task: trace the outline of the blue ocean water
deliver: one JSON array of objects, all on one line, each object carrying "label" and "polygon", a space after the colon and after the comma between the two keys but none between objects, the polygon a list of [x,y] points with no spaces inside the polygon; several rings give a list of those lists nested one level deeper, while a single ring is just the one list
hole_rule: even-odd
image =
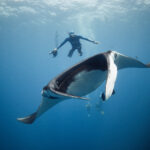
[{"label": "blue ocean water", "polygon": [[[107,101],[102,103],[98,96],[104,91],[104,84],[94,92],[88,95],[90,99],[90,109],[87,108],[87,101],[73,99],[67,100],[57,105],[48,111],[39,118],[31,125],[22,124],[15,119],[18,117],[22,117],[34,112],[41,102],[41,90],[48,82],[60,73],[78,62],[96,54],[112,49],[129,56],[136,58],[145,63],[150,63],[150,57],[150,4],[149,0],[145,1],[114,1],[110,0],[106,1],[93,1],[93,3],[84,0],[78,1],[72,0],[69,2],[65,1],[52,1],[50,0],[39,2],[20,0],[14,0],[10,1],[2,0],[0,3],[0,94],[0,150],[72,150],[150,150],[150,144],[150,69],[127,69],[119,71],[115,87],[116,94]],[[66,38],[69,31],[75,31],[75,33],[101,42],[98,46],[85,41],[81,41],[84,56],[80,57],[76,51],[71,59],[67,57],[70,47],[68,43],[60,49],[56,58],[49,56],[48,52],[56,47],[56,41],[61,42]]]}]

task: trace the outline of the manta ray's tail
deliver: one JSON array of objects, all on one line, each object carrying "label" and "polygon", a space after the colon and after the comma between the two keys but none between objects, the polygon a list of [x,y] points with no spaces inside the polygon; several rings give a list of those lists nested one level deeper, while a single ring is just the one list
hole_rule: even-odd
[{"label": "manta ray's tail", "polygon": [[26,124],[32,124],[36,118],[37,113],[36,112],[26,117],[22,118],[17,118],[17,120]]}]

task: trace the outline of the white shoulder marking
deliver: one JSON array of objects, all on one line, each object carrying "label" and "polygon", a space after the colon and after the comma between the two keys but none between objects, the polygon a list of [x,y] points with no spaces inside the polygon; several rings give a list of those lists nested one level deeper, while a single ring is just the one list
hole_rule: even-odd
[{"label": "white shoulder marking", "polygon": [[109,60],[108,64],[109,63],[108,67],[108,71],[106,83],[105,92],[105,99],[107,100],[112,94],[114,87],[117,76],[117,66],[115,65],[113,57],[110,55],[108,57],[108,62]]}]

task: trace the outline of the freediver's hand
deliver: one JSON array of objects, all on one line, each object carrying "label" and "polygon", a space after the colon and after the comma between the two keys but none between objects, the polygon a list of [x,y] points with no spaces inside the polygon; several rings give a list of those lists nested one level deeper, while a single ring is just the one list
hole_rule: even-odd
[{"label": "freediver's hand", "polygon": [[59,49],[56,48],[52,51],[57,51]]},{"label": "freediver's hand", "polygon": [[97,41],[93,41],[94,44],[99,44],[99,42]]},{"label": "freediver's hand", "polygon": [[54,57],[58,56],[57,55],[57,48],[53,49],[55,50],[49,52],[49,54],[53,54]]}]

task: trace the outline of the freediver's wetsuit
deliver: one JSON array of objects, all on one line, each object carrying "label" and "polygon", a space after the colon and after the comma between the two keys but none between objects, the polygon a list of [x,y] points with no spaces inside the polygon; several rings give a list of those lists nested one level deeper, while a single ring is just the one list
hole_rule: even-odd
[{"label": "freediver's wetsuit", "polygon": [[73,48],[69,51],[68,56],[71,57],[72,57],[74,51],[77,49],[81,57],[82,55],[81,47],[82,49],[81,45],[80,40],[81,39],[91,42],[95,42],[95,41],[90,40],[81,36],[75,35],[71,36],[70,36],[63,41],[57,48],[58,49],[63,46],[66,42],[70,42],[70,43],[72,47]]}]

